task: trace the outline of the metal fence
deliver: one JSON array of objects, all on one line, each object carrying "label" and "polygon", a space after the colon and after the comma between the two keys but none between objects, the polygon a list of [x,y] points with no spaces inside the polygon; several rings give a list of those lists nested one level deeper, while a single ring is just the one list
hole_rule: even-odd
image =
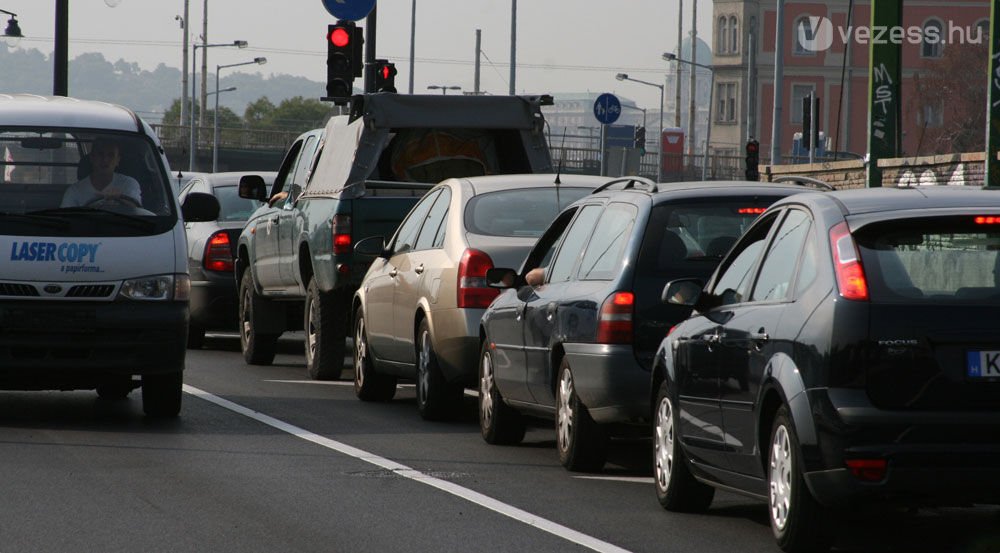
[{"label": "metal fence", "polygon": [[[294,131],[285,131],[235,128],[219,128],[219,148],[249,150],[274,150],[283,151],[302,133]],[[164,147],[186,149],[190,144],[190,126],[181,125],[152,124],[151,126]],[[197,149],[209,149],[213,146],[212,127],[196,127]]]}]

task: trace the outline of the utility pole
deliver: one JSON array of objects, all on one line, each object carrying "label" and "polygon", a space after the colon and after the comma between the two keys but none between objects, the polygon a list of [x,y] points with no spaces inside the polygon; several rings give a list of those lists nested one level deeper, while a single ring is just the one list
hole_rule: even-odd
[{"label": "utility pole", "polygon": [[777,0],[776,11],[775,56],[773,84],[773,101],[771,147],[770,164],[776,165],[781,163],[781,137],[783,82],[783,64],[784,58],[783,53],[784,35],[782,31],[784,26],[784,0]]},{"label": "utility pole", "polygon": [[[682,73],[681,69],[682,63],[675,61],[675,92],[674,127],[681,128],[681,105],[682,101],[681,88],[681,77]],[[678,0],[679,8],[677,22],[678,20],[677,57],[679,60],[682,56],[683,18],[683,0]]]},{"label": "utility pole", "polygon": [[207,48],[204,46],[208,44],[208,0],[204,0],[203,5],[203,32],[202,36],[203,52],[201,71],[200,103],[201,107],[199,111],[199,127],[204,127],[205,123],[205,115],[207,103]]},{"label": "utility pole", "polygon": [[689,105],[688,138],[688,153],[694,160],[696,139],[695,132],[696,110],[696,90],[697,68],[696,63],[698,62],[697,55],[697,0],[692,1],[692,29],[690,35],[691,40],[690,43],[691,61],[692,63],[690,76]]},{"label": "utility pole", "polygon": [[[886,41],[882,45],[874,41],[870,44],[869,63],[868,147],[867,187],[882,187],[882,173],[878,166],[878,160],[897,156],[900,151],[901,121],[901,45]],[[902,21],[903,0],[880,0],[871,4],[871,20],[873,27],[894,28],[900,26]]]},{"label": "utility pole", "polygon": [[415,40],[416,0],[412,0],[411,25],[410,48],[409,73],[409,93],[411,96],[414,92],[415,53]]},{"label": "utility pole", "polygon": [[515,82],[516,74],[516,22],[517,0],[512,0],[511,25],[511,43],[510,66],[510,72],[509,95],[516,95],[516,86]]},{"label": "utility pole", "polygon": [[365,49],[364,88],[364,92],[369,93],[375,92],[376,50],[376,35],[377,13],[377,6],[374,6],[365,19],[366,26],[364,47]]},{"label": "utility pole", "polygon": [[68,96],[68,22],[69,0],[56,0],[55,7],[55,23],[54,52],[53,57],[54,65],[53,96]]},{"label": "utility pole", "polygon": [[747,50],[748,62],[747,85],[747,106],[746,110],[747,116],[747,140],[751,139],[757,136],[757,106],[756,102],[757,82],[756,48],[754,39],[755,33],[755,28],[750,28],[748,34],[748,45]]},{"label": "utility pole", "polygon": [[481,29],[476,29],[475,34],[475,49],[476,47],[475,60],[474,85],[474,92],[476,96],[480,94],[481,59]]},{"label": "utility pole", "polygon": [[188,94],[188,70],[189,60],[188,56],[189,42],[189,4],[190,0],[184,0],[184,6],[181,24],[183,31],[183,45],[182,68],[182,99],[180,109],[180,123],[183,124],[187,119],[188,102],[190,101]]}]

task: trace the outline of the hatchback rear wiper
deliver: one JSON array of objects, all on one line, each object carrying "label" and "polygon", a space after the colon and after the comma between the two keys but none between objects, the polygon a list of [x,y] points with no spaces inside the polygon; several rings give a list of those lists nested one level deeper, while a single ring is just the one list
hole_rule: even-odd
[{"label": "hatchback rear wiper", "polygon": [[0,212],[0,218],[9,219],[29,223],[39,223],[49,227],[61,229],[68,228],[69,224],[63,219],[43,214],[35,213],[24,213]]},{"label": "hatchback rear wiper", "polygon": [[83,207],[65,207],[48,209],[29,212],[28,215],[54,216],[77,214],[84,214],[91,215],[100,213],[113,216],[138,228],[145,229],[149,229],[155,227],[155,223],[146,219],[135,216],[102,209]]}]

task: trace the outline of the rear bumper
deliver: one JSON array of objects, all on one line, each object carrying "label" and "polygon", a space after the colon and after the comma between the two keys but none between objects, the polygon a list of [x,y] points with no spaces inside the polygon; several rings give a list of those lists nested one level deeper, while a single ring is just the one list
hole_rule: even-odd
[{"label": "rear bumper", "polygon": [[567,360],[572,370],[576,392],[594,420],[599,423],[642,423],[648,421],[650,413],[649,398],[650,372],[637,363],[632,346],[626,345],[582,344],[567,343],[563,346]]},{"label": "rear bumper", "polygon": [[431,312],[431,332],[438,361],[445,378],[450,382],[461,382],[465,387],[474,386],[478,377],[478,366],[480,349],[479,334],[479,326],[485,309],[454,308]]},{"label": "rear bumper", "polygon": [[209,329],[224,329],[229,330],[237,328],[238,314],[238,296],[235,282],[231,275],[227,275],[226,278],[201,281],[192,281],[190,308],[190,324]]},{"label": "rear bumper", "polygon": [[[942,412],[883,410],[873,406],[863,390],[814,390],[809,393],[814,413],[818,415],[818,448],[805,476],[807,484],[819,501],[830,506],[848,506],[856,502],[881,502],[911,505],[965,505],[973,503],[1000,504],[1000,413],[959,411]],[[846,467],[846,459],[886,459],[887,468],[884,478],[877,482],[866,482],[854,476]]]},{"label": "rear bumper", "polygon": [[0,388],[15,389],[35,389],[87,387],[109,375],[130,375],[179,371],[184,369],[188,321],[188,304],[183,302],[44,302],[0,302]]}]

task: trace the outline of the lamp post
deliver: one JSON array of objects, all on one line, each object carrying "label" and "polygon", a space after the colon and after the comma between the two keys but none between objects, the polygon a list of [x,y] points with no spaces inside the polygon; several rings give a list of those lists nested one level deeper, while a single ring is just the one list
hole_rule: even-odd
[{"label": "lamp post", "polygon": [[197,76],[195,69],[197,65],[196,61],[197,51],[200,48],[221,47],[229,47],[246,48],[248,45],[247,41],[237,40],[230,43],[204,44],[200,45],[196,43],[192,45],[192,55],[191,98],[190,121],[189,164],[188,171],[195,171],[196,156],[195,109],[196,86]]},{"label": "lamp post", "polygon": [[429,90],[441,90],[443,95],[447,95],[447,90],[461,90],[462,87],[454,85],[430,85],[426,87]]},{"label": "lamp post", "polygon": [[657,153],[657,182],[662,181],[662,149],[663,114],[664,96],[664,85],[649,82],[637,79],[631,78],[625,73],[618,73],[615,78],[620,81],[630,81],[658,88],[660,92],[659,127],[658,132],[658,137],[656,141]]},{"label": "lamp post", "polygon": [[[218,126],[219,100],[219,95],[215,94],[215,101],[213,131],[213,149],[212,172],[217,172],[218,156],[219,131]],[[254,64],[262,65],[267,63],[266,57],[258,57],[251,61],[232,64],[221,65],[217,65],[216,70],[216,80],[215,87],[216,91],[221,92],[235,90],[235,86],[221,91],[219,88],[220,75],[221,69]]]},{"label": "lamp post", "polygon": [[702,180],[706,180],[707,170],[708,152],[711,134],[712,122],[712,113],[714,98],[714,67],[678,58],[675,54],[667,52],[662,54],[662,59],[666,61],[672,61],[689,65],[708,70],[711,76],[707,126],[705,144],[703,155]]},{"label": "lamp post", "polygon": [[7,23],[3,36],[4,41],[8,47],[15,47],[23,36],[16,17],[17,17],[15,13],[10,12],[0,9],[0,13],[6,14],[11,16]]}]

